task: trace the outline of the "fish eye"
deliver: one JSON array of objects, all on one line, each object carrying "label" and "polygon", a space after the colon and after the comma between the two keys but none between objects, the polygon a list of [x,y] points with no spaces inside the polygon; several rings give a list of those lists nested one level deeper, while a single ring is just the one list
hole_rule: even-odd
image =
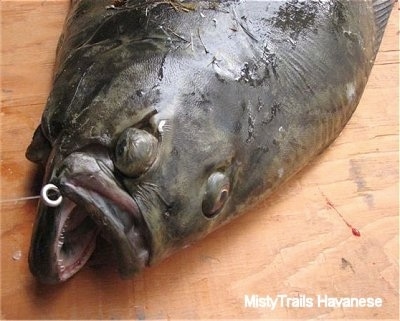
[{"label": "fish eye", "polygon": [[115,165],[117,169],[127,176],[132,177],[137,177],[147,171],[156,159],[158,142],[156,138],[147,131],[131,127],[124,130],[121,134],[116,144],[114,155],[115,157]]},{"label": "fish eye", "polygon": [[202,209],[203,213],[206,217],[211,218],[217,215],[221,211],[229,196],[230,192],[230,184],[229,179],[224,173],[220,172],[215,172],[208,178],[206,190],[202,204]]}]

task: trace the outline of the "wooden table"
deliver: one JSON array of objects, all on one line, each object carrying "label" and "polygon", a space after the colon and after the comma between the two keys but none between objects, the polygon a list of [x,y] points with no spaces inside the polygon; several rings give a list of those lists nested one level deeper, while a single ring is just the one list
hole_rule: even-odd
[{"label": "wooden table", "polygon": [[[17,201],[19,197],[37,195],[40,182],[36,167],[24,159],[24,152],[38,123],[49,91],[56,44],[68,6],[68,0],[32,1],[2,1],[2,27],[1,190],[1,310],[3,319],[177,319],[237,318],[244,319],[273,318],[376,318],[399,319],[398,278],[398,167],[398,110],[399,76],[398,8],[394,9],[383,42],[366,90],[356,113],[342,134],[325,153],[260,206],[191,247],[180,252],[131,280],[122,281],[111,267],[96,269],[87,267],[65,284],[50,286],[39,285],[28,271],[27,258],[32,225],[35,217],[36,200]],[[263,297],[282,294],[297,298],[307,297],[313,300],[313,307],[299,308],[285,306],[274,309],[245,307],[245,294]],[[382,299],[382,308],[331,308],[317,305],[317,295],[336,297],[370,297]],[[341,218],[327,202],[326,195],[343,217],[361,232],[361,237],[354,236]]]}]

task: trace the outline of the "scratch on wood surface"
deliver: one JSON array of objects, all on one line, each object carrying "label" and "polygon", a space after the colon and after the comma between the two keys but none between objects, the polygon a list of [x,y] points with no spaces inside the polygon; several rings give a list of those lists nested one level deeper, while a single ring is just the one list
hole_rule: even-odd
[{"label": "scratch on wood surface", "polygon": [[371,188],[369,187],[368,186],[363,174],[362,170],[362,166],[361,162],[353,159],[348,160],[350,164],[349,173],[349,178],[356,184],[357,188],[357,190],[363,198],[364,201],[370,209],[374,208],[374,197],[372,192],[371,194]]}]

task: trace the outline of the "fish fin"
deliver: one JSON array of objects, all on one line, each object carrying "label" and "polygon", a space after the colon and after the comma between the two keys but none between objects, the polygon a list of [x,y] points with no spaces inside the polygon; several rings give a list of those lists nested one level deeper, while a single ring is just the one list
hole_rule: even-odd
[{"label": "fish fin", "polygon": [[372,0],[375,22],[376,29],[375,48],[374,48],[376,53],[377,52],[384,34],[385,28],[389,19],[393,5],[394,5],[394,0]]},{"label": "fish fin", "polygon": [[40,124],[35,131],[32,140],[31,144],[29,145],[25,154],[26,158],[31,161],[37,163],[44,165],[46,164],[48,158],[51,151],[51,145],[50,143],[43,133]]}]

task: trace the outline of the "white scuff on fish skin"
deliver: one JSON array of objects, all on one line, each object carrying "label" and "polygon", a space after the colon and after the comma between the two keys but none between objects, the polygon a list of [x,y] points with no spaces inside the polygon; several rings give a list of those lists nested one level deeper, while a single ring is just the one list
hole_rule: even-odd
[{"label": "white scuff on fish skin", "polygon": [[283,176],[284,172],[284,168],[280,168],[278,171],[278,177],[281,178]]},{"label": "white scuff on fish skin", "polygon": [[356,91],[355,84],[353,83],[348,83],[346,86],[346,95],[349,102],[353,102],[356,97]]},{"label": "white scuff on fish skin", "polygon": [[164,130],[164,127],[166,123],[166,120],[161,120],[158,125],[158,130],[161,134]]},{"label": "white scuff on fish skin", "polygon": [[213,71],[222,79],[228,81],[237,81],[241,78],[243,65],[242,66],[240,61],[236,60],[233,58],[223,54],[224,53],[217,52],[214,56],[212,64]]}]

